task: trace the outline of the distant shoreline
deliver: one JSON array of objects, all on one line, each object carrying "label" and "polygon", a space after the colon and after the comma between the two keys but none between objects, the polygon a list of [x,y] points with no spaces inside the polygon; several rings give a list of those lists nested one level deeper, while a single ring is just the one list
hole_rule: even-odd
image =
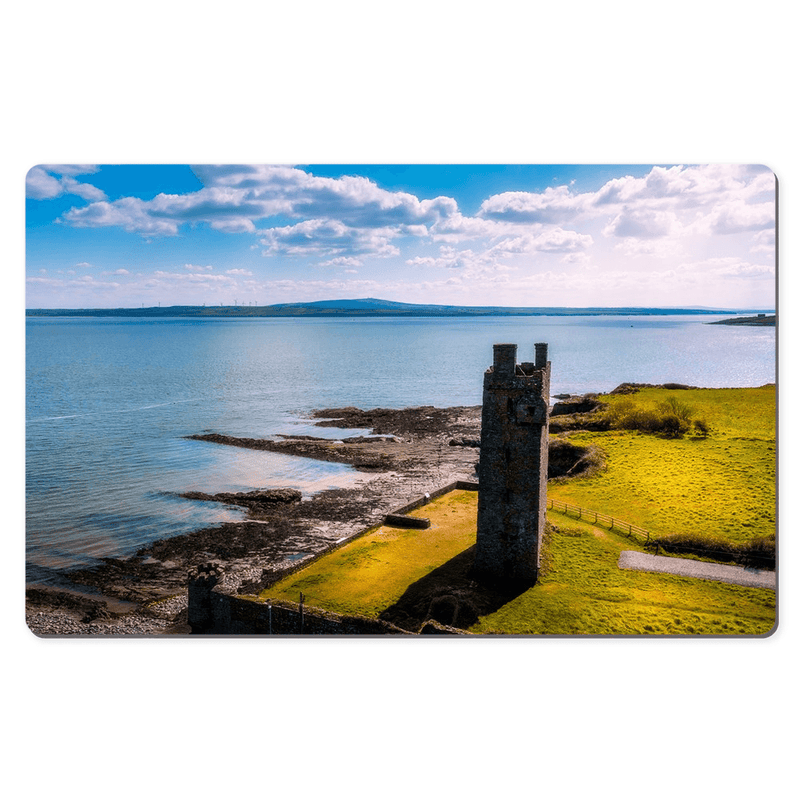
[{"label": "distant shoreline", "polygon": [[739,317],[715,321],[707,324],[739,325],[762,326],[776,326],[776,315],[759,314],[755,316],[743,317]]},{"label": "distant shoreline", "polygon": [[[47,309],[26,309],[26,317],[110,317],[143,318],[187,317],[192,318],[280,318],[291,317],[355,318],[374,317],[383,318],[440,317],[556,316],[664,316],[668,315],[775,314],[771,310],[757,309],[661,308],[657,307],[517,307],[421,305],[371,299],[357,300],[325,301],[259,306],[238,305],[232,306],[182,306],[129,308]],[[732,322],[744,322],[745,318],[737,319]]]}]

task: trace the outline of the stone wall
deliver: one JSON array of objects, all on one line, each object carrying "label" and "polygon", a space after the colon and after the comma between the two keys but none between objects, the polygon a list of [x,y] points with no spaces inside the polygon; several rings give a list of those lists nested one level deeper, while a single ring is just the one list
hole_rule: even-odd
[{"label": "stone wall", "polygon": [[[316,608],[283,601],[278,602],[262,601],[236,595],[238,587],[215,562],[207,562],[190,571],[188,590],[188,621],[192,634],[211,635],[417,635],[386,622],[353,615],[340,615]],[[414,520],[418,523],[426,520],[402,516],[409,512],[455,489],[477,490],[477,483],[458,481],[447,485],[396,510],[393,516],[401,520]],[[367,532],[363,531],[331,546],[275,576],[274,582],[300,570],[327,554]],[[463,631],[428,620],[418,634],[463,635]]]},{"label": "stone wall", "polygon": [[[189,582],[190,623],[192,635],[295,635],[338,636],[417,635],[417,632],[407,631],[388,622],[354,615],[343,615],[287,601],[258,601],[251,598],[235,596],[225,584],[224,575],[215,564],[206,564],[194,571]],[[460,635],[465,632],[429,620],[422,627],[418,634]]]}]

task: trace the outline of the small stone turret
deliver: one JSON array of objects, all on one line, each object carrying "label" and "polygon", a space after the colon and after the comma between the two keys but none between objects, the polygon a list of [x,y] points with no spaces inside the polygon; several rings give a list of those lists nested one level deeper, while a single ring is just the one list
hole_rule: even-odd
[{"label": "small stone turret", "polygon": [[219,582],[223,574],[222,566],[214,562],[207,562],[196,567],[189,572],[188,598],[188,623],[193,634],[210,632],[212,627],[212,604],[211,591]]},{"label": "small stone turret", "polygon": [[548,461],[548,403],[550,388],[550,364],[547,359],[547,343],[536,343],[535,361],[516,364],[517,344],[494,344],[494,364],[485,372],[484,379],[480,459],[477,543],[473,572],[476,578],[489,583],[512,585],[532,585],[538,577],[541,542],[545,522]]}]

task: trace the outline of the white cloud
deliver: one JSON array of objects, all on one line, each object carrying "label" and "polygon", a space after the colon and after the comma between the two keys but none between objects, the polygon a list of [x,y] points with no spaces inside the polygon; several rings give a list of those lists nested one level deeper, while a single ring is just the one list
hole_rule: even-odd
[{"label": "white cloud", "polygon": [[717,205],[708,217],[704,219],[701,225],[705,225],[711,233],[720,234],[729,234],[750,231],[774,230],[775,222],[775,202],[769,202],[754,204],[749,204],[739,201],[734,201],[724,205]]},{"label": "white cloud", "polygon": [[479,213],[480,218],[508,225],[532,224],[561,226],[582,223],[605,218],[604,235],[639,240],[698,234],[711,235],[755,231],[775,226],[774,198],[775,176],[764,167],[735,165],[695,166],[653,167],[648,174],[640,178],[625,176],[610,180],[595,192],[577,193],[566,186],[550,187],[541,192],[508,192],[492,196],[482,203]]},{"label": "white cloud", "polygon": [[671,211],[664,211],[646,208],[625,206],[603,230],[603,235],[627,238],[648,239],[665,237],[675,235],[680,228],[676,214]]},{"label": "white cloud", "polygon": [[[768,266],[775,244],[774,175],[763,167],[707,166],[654,167],[641,177],[620,175],[594,191],[577,192],[574,183],[537,192],[503,192],[484,199],[476,216],[464,216],[453,198],[421,199],[407,192],[386,190],[364,177],[323,178],[295,167],[247,166],[196,167],[204,188],[185,194],[161,194],[148,200],[128,196],[111,202],[103,198],[64,213],[62,223],[83,228],[114,226],[146,236],[189,234],[193,226],[202,225],[224,233],[250,235],[244,246],[259,247],[265,257],[310,257],[312,266],[330,268],[342,279],[337,282],[293,281],[293,289],[302,297],[348,292],[391,296],[394,287],[405,295],[421,289],[423,282],[410,283],[408,275],[431,278],[425,285],[475,293],[475,298],[487,298],[499,286],[506,287],[505,301],[519,302],[515,290],[533,292],[549,274],[559,287],[580,287],[599,296],[615,287],[621,291],[661,291],[656,281],[696,288],[714,280],[728,284],[760,281],[770,275]],[[272,291],[245,269],[231,269],[214,276],[213,267],[187,264],[155,273],[146,287],[143,278],[126,275],[125,289],[146,291],[172,287],[188,298],[194,288],[207,292],[235,288],[239,300],[244,287],[262,292]],[[42,166],[29,173],[31,192],[44,197],[67,191],[88,192],[77,178],[86,169]],[[681,267],[698,254],[726,257],[738,254],[736,262],[702,263],[693,270]],[[368,272],[371,257],[381,257],[380,282],[350,277]],[[401,269],[397,257],[414,270],[395,280]],[[78,256],[94,257],[97,253],[87,249]],[[711,304],[692,295],[692,304]],[[604,302],[619,304],[609,293]],[[281,271],[299,267],[282,263]],[[740,259],[745,252],[753,263]]]},{"label": "white cloud", "polygon": [[[320,263],[319,266],[323,267],[328,266],[336,266],[359,267],[363,266],[362,260],[358,258],[346,256],[338,256],[340,257],[333,258]],[[345,270],[352,272],[356,270]]]},{"label": "white cloud", "polygon": [[557,228],[550,228],[537,235],[524,235],[502,240],[491,248],[490,252],[500,255],[541,252],[558,253],[570,253],[584,250],[590,247],[593,242],[591,235],[578,233],[574,231]]},{"label": "white cloud", "polygon": [[430,233],[434,241],[461,242],[465,240],[492,236],[507,230],[509,226],[504,226],[490,219],[485,219],[478,217],[465,217],[459,212],[455,212],[435,223],[430,229]]},{"label": "white cloud", "polygon": [[68,224],[84,227],[116,226],[148,235],[155,234],[175,235],[182,224],[204,222],[216,230],[229,233],[257,233],[255,222],[279,215],[312,221],[336,221],[350,228],[394,229],[398,233],[416,236],[427,235],[427,227],[458,212],[455,199],[444,197],[422,200],[408,193],[386,191],[364,177],[323,178],[293,167],[256,166],[201,166],[193,169],[205,185],[201,190],[183,195],[159,195],[148,201],[130,197],[71,210],[62,217]]},{"label": "white cloud", "polygon": [[86,200],[97,201],[105,199],[105,194],[95,186],[75,180],[74,175],[96,172],[96,168],[85,165],[62,166],[56,165],[40,165],[30,169],[26,177],[26,193],[28,198],[35,199],[51,199],[66,194],[76,195]]},{"label": "white cloud", "polygon": [[759,231],[753,236],[753,245],[749,251],[753,253],[764,253],[774,255],[775,251],[776,237],[776,232],[775,227]]},{"label": "white cloud", "polygon": [[95,202],[85,207],[69,209],[60,219],[74,227],[83,228],[118,226],[129,232],[136,232],[154,235],[175,235],[178,231],[178,224],[172,220],[151,215],[149,203],[133,197],[126,197],[110,203],[105,201]]},{"label": "white cloud", "polygon": [[390,229],[360,229],[350,227],[338,221],[313,219],[292,226],[278,227],[263,231],[265,237],[260,240],[266,247],[264,254],[339,256],[367,255],[385,257],[399,255],[399,249],[389,243],[398,233]]},{"label": "white cloud", "polygon": [[580,215],[588,204],[589,195],[574,194],[567,186],[549,187],[542,193],[518,192],[507,192],[492,196],[481,204],[479,215],[485,218],[517,223],[539,223],[564,224]]}]

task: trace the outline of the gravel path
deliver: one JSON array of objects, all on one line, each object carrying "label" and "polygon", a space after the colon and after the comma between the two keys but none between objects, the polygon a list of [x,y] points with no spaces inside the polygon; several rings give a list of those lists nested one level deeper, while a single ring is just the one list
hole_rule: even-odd
[{"label": "gravel path", "polygon": [[704,562],[683,558],[652,555],[635,551],[622,551],[618,563],[619,568],[626,569],[674,574],[681,576],[775,590],[776,586],[776,577],[773,571]]}]

